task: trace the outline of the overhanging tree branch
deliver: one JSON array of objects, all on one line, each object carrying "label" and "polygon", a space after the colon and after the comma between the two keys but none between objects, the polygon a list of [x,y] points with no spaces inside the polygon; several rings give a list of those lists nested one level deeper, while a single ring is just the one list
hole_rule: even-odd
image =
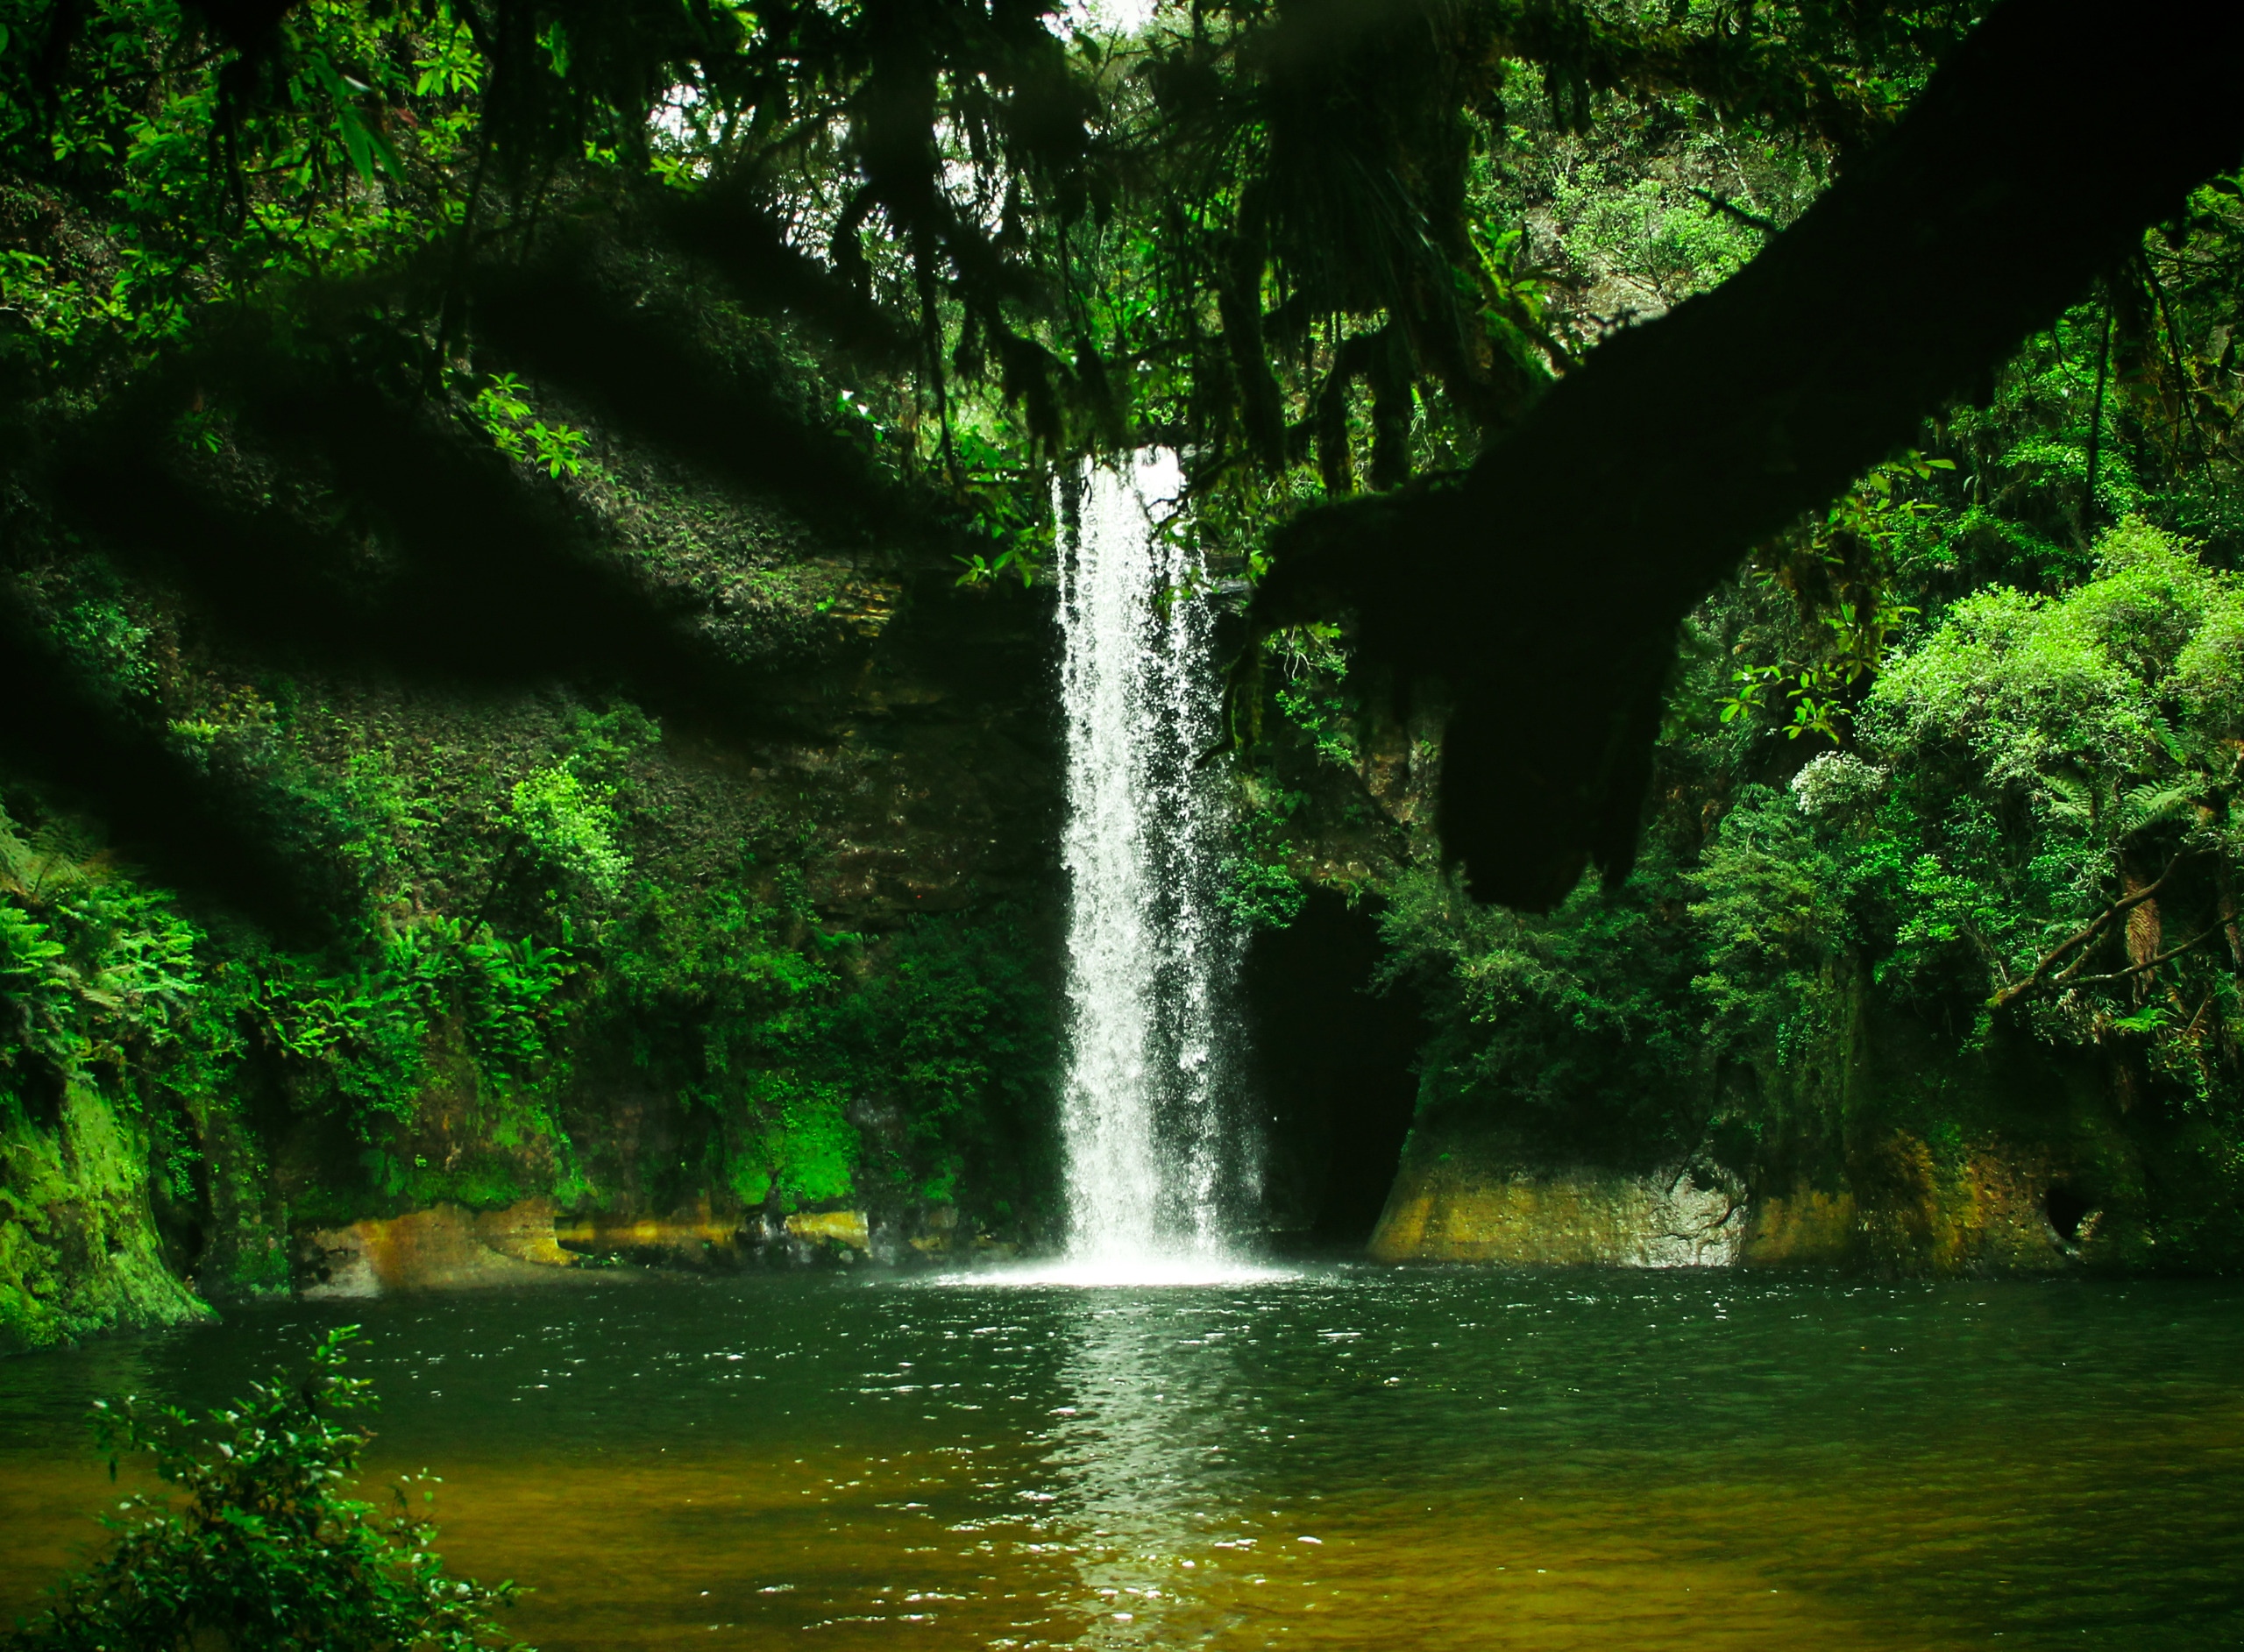
[{"label": "overhanging tree branch", "polygon": [[[2186,849],[2176,854],[2158,877],[2150,883],[2120,899],[2109,904],[2099,915],[2044,954],[2025,977],[2003,988],[1989,999],[1989,1008],[1999,1009],[2012,1003],[2034,989],[2056,963],[2102,935],[2113,920],[2156,896],[2182,862],[2194,853]],[[2057,978],[2057,985],[2071,983],[2086,955],[2084,951],[2079,958]]]},{"label": "overhanging tree branch", "polygon": [[1278,537],[1276,570],[1255,605],[1265,626],[1354,609],[1366,662],[1445,686],[1452,702],[1438,827],[1478,896],[1537,911],[1556,904],[1593,861],[1616,877],[1631,866],[1677,624],[1755,543],[1839,494],[1858,474],[1914,439],[1922,420],[1956,395],[1982,391],[2002,362],[2183,206],[2191,188],[2244,156],[2244,106],[2226,78],[2244,47],[2244,10],[2149,0],[2115,27],[2109,11],[2084,0],[2005,0],[1943,68],[1900,124],[1745,269],[1722,287],[1602,345],[1457,486],[1342,504],[1307,514]]},{"label": "overhanging tree branch", "polygon": [[2194,949],[2221,932],[2224,922],[2216,923],[2181,945],[2161,953],[2152,958],[2119,971],[2079,977],[2071,984],[2081,985],[2117,981],[2146,973]]}]

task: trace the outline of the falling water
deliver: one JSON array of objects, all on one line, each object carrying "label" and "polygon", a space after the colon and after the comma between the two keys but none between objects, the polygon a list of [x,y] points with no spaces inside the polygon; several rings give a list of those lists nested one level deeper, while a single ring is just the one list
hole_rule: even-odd
[{"label": "falling water", "polygon": [[1217,700],[1210,677],[1210,613],[1197,594],[1197,553],[1156,525],[1182,493],[1175,456],[1153,450],[1111,469],[1087,466],[1059,566],[1068,745],[1066,863],[1070,877],[1068,991],[1071,1040],[1063,1103],[1075,1265],[1108,1272],[1219,1259],[1250,1178],[1243,1134],[1236,1126],[1223,1025],[1237,965],[1237,939],[1211,899],[1219,824],[1217,771],[1197,762],[1218,740]]}]

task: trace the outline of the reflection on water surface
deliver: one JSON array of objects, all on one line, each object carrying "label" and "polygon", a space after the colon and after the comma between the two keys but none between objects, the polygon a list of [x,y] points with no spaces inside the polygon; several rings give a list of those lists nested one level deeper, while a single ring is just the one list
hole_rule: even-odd
[{"label": "reflection on water surface", "polygon": [[19,1612],[94,1529],[82,1520],[109,1492],[81,1422],[88,1399],[131,1388],[208,1405],[331,1322],[359,1318],[373,1337],[365,1366],[385,1396],[378,1463],[444,1472],[444,1551],[456,1570],[534,1585],[515,1626],[546,1649],[646,1647],[1936,1648],[1984,1644],[2212,1648],[2244,1640],[2244,1291],[2193,1282],[1901,1284],[1714,1277],[1338,1269],[1159,1289],[792,1276],[275,1308],[231,1323],[0,1364],[0,1611]]}]

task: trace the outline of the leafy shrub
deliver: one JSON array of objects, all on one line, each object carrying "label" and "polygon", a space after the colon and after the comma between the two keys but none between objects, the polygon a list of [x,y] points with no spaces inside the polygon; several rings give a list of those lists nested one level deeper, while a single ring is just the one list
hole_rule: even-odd
[{"label": "leafy shrub", "polygon": [[[1894,939],[1886,979],[1942,981],[1984,996],[2034,981],[2038,961],[2103,911],[2101,942],[2120,938],[2108,904],[2172,864],[2183,876],[2165,888],[2157,910],[2188,921],[2199,946],[2214,939],[2240,846],[2228,812],[2235,765],[2231,732],[2243,716],[2231,641],[2244,626],[2244,584],[2205,566],[2188,542],[2132,520],[2100,539],[2095,577],[2053,598],[1994,586],[1956,603],[1940,626],[1889,664],[1864,707],[1863,747],[1894,776],[1892,792],[1860,841]],[[2111,994],[2071,991],[2045,1032],[2079,1039],[2106,1017]],[[2047,971],[2050,982],[2148,989],[2126,971],[2132,960],[2102,952],[2091,968]]]},{"label": "leafy shrub", "polygon": [[412,1514],[408,1492],[436,1483],[425,1474],[395,1488],[394,1514],[344,1495],[372,1434],[343,1418],[374,1403],[368,1381],[343,1375],[356,1328],[344,1327],[317,1341],[301,1379],[278,1373],[231,1407],[214,1410],[200,1437],[183,1412],[127,1399],[119,1408],[98,1401],[98,1429],[113,1478],[124,1454],[153,1453],[159,1476],[187,1494],[183,1509],[135,1492],[103,1521],[115,1542],[88,1570],[60,1585],[54,1605],[5,1642],[18,1652],[161,1652],[220,1644],[245,1652],[380,1652],[406,1648],[455,1652],[508,1643],[488,1610],[511,1603],[516,1589],[451,1578],[430,1547],[436,1528]]},{"label": "leafy shrub", "polygon": [[190,1025],[203,982],[196,952],[202,933],[177,913],[168,895],[125,877],[89,841],[53,822],[27,836],[0,811],[0,1000],[14,1011],[10,1034],[0,1038],[0,1067],[16,1067],[24,1054],[38,1055],[67,1074],[92,1060],[150,1052],[195,1035]]},{"label": "leafy shrub", "polygon": [[1692,982],[1708,1015],[1707,1026],[1723,1046],[1753,1052],[1772,1049],[1780,1063],[1800,1060],[1806,1046],[1829,1025],[1836,1008],[1829,968],[1845,939],[1844,889],[1835,857],[1816,839],[1812,822],[1792,798],[1763,787],[1748,787],[1728,815],[1687,881],[1698,897],[1689,909],[1706,953],[1706,967]]},{"label": "leafy shrub", "polygon": [[1383,979],[1416,984],[1436,1029],[1421,1058],[1421,1110],[1490,1118],[1557,1148],[1656,1158],[1695,1142],[1704,1048],[1689,983],[1703,958],[1679,902],[1660,898],[1675,882],[1674,867],[1658,854],[1616,890],[1584,883],[1551,916],[1530,917],[1474,904],[1450,876],[1420,867],[1399,878],[1380,925],[1392,952]]},{"label": "leafy shrub", "polygon": [[1231,847],[1218,865],[1217,904],[1244,928],[1286,929],[1299,915],[1307,899],[1306,889],[1288,861],[1286,833],[1290,821],[1306,800],[1305,796],[1251,776],[1242,788],[1246,796],[1230,825]]},{"label": "leafy shrub", "polygon": [[567,762],[539,769],[514,786],[507,818],[537,856],[556,870],[573,876],[605,897],[620,893],[631,869],[630,860],[615,841],[621,824],[607,788],[587,785]]}]

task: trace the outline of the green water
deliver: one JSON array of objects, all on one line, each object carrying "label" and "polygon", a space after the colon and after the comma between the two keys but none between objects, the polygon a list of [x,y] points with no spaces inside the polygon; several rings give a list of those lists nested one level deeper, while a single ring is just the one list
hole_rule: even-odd
[{"label": "green water", "polygon": [[82,1429],[88,1400],[133,1387],[199,1405],[220,1400],[322,1326],[355,1319],[373,1339],[364,1365],[384,1395],[379,1464],[440,1471],[445,1554],[456,1569],[533,1585],[515,1627],[543,1648],[1200,1646],[1651,1648],[2237,1647],[2244,1634],[2244,1288],[2221,1282],[1883,1284],[1729,1275],[1507,1273],[1332,1267],[1255,1283],[1147,1290],[955,1285],[848,1275],[638,1280],[520,1294],[468,1294],[251,1312],[228,1323],[0,1364],[0,1610],[20,1611],[94,1529],[79,1520],[109,1492]]}]

